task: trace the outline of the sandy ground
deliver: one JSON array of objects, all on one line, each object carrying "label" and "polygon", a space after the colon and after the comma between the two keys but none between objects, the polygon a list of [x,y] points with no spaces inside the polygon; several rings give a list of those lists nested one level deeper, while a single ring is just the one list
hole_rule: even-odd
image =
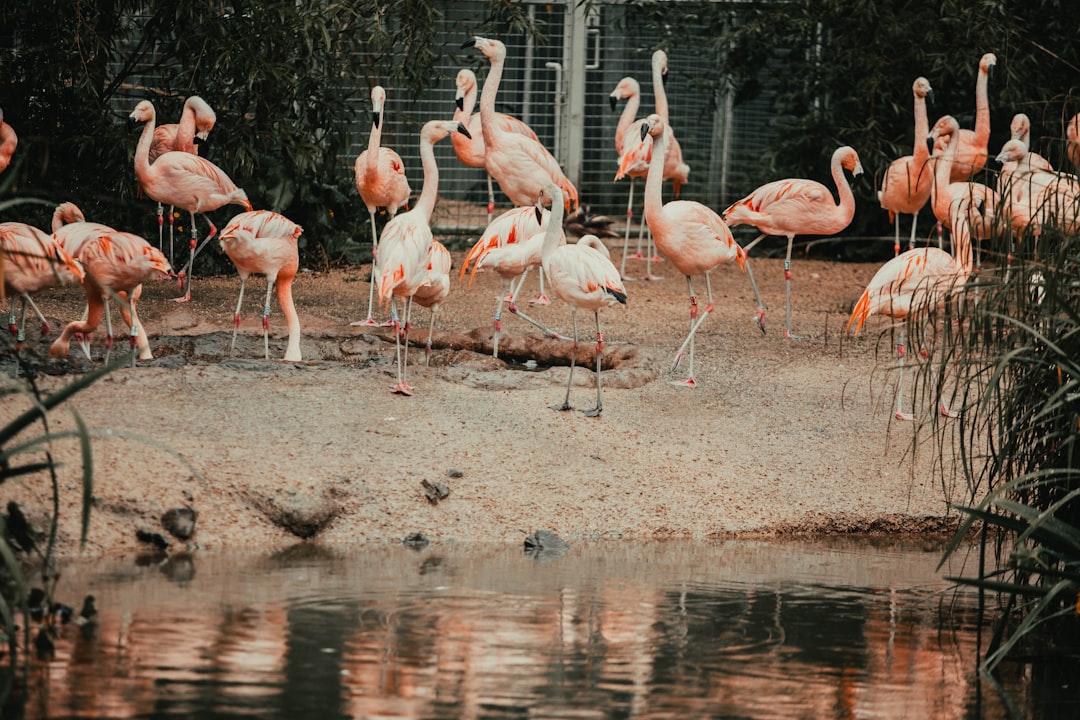
[{"label": "sandy ground", "polygon": [[[569,539],[725,538],[735,535],[807,532],[927,532],[952,527],[947,502],[959,499],[953,470],[940,471],[936,437],[924,428],[913,446],[914,425],[891,417],[897,371],[886,321],[875,317],[858,338],[843,334],[848,312],[877,266],[795,258],[792,323],[803,339],[784,339],[783,260],[754,258],[753,268],[769,311],[767,335],[757,330],[749,282],[734,265],[712,272],[715,309],[696,337],[696,389],[672,385],[671,361],[688,328],[687,283],[666,263],[654,267],[663,280],[627,282],[628,306],[601,311],[605,345],[602,418],[550,409],[562,400],[568,375],[566,366],[530,371],[490,357],[491,317],[500,284],[494,275],[478,275],[471,288],[455,278],[464,253],[456,253],[453,289],[440,315],[429,367],[421,346],[409,352],[412,398],[390,393],[395,374],[393,335],[389,330],[349,327],[365,315],[368,267],[300,274],[294,285],[303,331],[301,364],[264,360],[259,312],[266,287],[260,277],[249,281],[237,352],[228,353],[238,277],[195,278],[192,302],[178,305],[173,281],[147,285],[139,308],[156,358],[116,372],[76,397],[70,404],[100,436],[94,444],[95,500],[88,553],[136,552],[136,527],[158,528],[164,510],[189,505],[200,513],[193,542],[204,548],[273,548],[309,536],[329,544],[399,540],[416,531],[435,541],[519,542],[531,531],[546,527]],[[501,355],[549,362],[568,348],[507,313]],[[67,541],[77,534],[80,468],[76,443],[60,440],[53,449],[61,462],[62,530]],[[593,317],[581,313],[582,348],[570,401],[578,408],[592,407],[595,397]],[[41,525],[50,509],[48,479],[41,476],[0,486],[0,502],[16,498]],[[95,336],[93,365],[74,352],[70,363],[51,362],[41,387],[53,390],[102,360],[104,330]],[[76,318],[82,307],[81,288],[67,288],[40,299],[44,312],[58,324]],[[557,300],[550,306],[521,304],[522,309],[567,334],[571,329],[568,306]],[[271,359],[285,352],[285,325],[275,301],[271,325]],[[0,412],[2,422],[28,407],[26,400],[7,397]],[[424,481],[444,484],[450,495],[434,503],[425,498]],[[74,427],[73,414],[63,409],[49,418],[55,432]],[[412,337],[424,342],[429,314],[417,309]],[[45,352],[53,335],[40,341],[35,327],[29,344]],[[627,273],[641,276],[645,264],[631,260]],[[536,294],[535,275],[522,295]],[[611,240],[617,265],[621,242]]]}]

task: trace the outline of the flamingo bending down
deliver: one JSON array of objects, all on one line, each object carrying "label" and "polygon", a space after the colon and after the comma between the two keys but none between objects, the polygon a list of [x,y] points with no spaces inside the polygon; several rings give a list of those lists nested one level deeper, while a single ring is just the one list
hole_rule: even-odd
[{"label": "flamingo bending down", "polygon": [[[478,86],[475,74],[471,69],[460,69],[456,77],[455,112],[453,118],[466,126],[470,133],[471,139],[457,133],[451,134],[451,141],[458,159],[468,167],[485,168],[484,153],[485,149],[480,116],[473,114],[478,94]],[[521,134],[539,142],[536,133],[525,123],[519,119],[497,111],[495,115],[503,131]],[[494,212],[494,196],[492,178],[487,174],[488,199],[487,212],[489,224]]]},{"label": "flamingo bending down", "polygon": [[[602,412],[601,370],[603,341],[599,320],[599,308],[626,303],[626,293],[618,271],[604,252],[599,251],[588,242],[573,244],[560,244],[564,202],[560,188],[554,183],[549,183],[542,192],[551,196],[552,216],[544,235],[541,251],[541,264],[554,294],[572,306],[573,346],[566,395],[562,404],[550,407],[562,411],[572,410],[569,400],[578,347],[577,310],[581,308],[593,310],[596,322],[596,378],[597,394],[595,407],[584,411],[585,416],[599,417]],[[538,198],[538,211],[544,199]]]},{"label": "flamingo bending down", "polygon": [[[159,125],[155,127],[149,154],[149,161],[152,165],[158,156],[170,151],[180,151],[198,155],[198,146],[205,141],[216,122],[216,115],[210,106],[200,96],[190,96],[185,100],[179,123]],[[163,247],[163,206],[159,201],[157,211],[159,234],[159,248]],[[173,263],[173,245],[174,211],[171,207],[169,215],[170,241],[169,261]]]},{"label": "flamingo bending down", "polygon": [[430,358],[432,351],[432,343],[433,331],[438,311],[443,301],[448,297],[450,288],[450,272],[452,265],[452,259],[448,250],[441,242],[433,239],[429,251],[429,260],[425,277],[413,296],[413,301],[430,310],[430,320],[429,331],[425,348],[425,365],[430,364]]},{"label": "flamingo bending down", "polygon": [[831,235],[841,232],[849,225],[854,215],[855,203],[851,188],[844,173],[845,169],[858,176],[863,170],[858,154],[850,146],[841,146],[834,151],[831,161],[831,174],[839,194],[839,204],[835,204],[830,190],[821,183],[807,179],[785,179],[767,183],[727,208],[722,214],[722,219],[730,226],[745,224],[755,226],[761,234],[746,246],[747,250],[766,236],[773,235],[786,236],[788,241],[784,270],[786,290],[785,337],[791,337],[791,255],[794,236],[803,234]]},{"label": "flamingo bending down", "polygon": [[14,153],[17,147],[18,141],[17,135],[11,125],[4,121],[3,109],[0,109],[0,174],[7,169]]},{"label": "flamingo bending down", "polygon": [[133,233],[113,231],[99,234],[84,243],[78,257],[85,270],[84,286],[87,297],[88,310],[86,320],[70,322],[50,348],[50,355],[58,357],[67,357],[70,339],[76,333],[89,334],[99,325],[104,313],[107,327],[107,348],[111,348],[111,322],[105,302],[106,293],[115,293],[127,305],[121,310],[130,328],[130,348],[139,350],[138,359],[153,359],[147,338],[136,313],[136,304],[141,294],[143,281],[168,278],[172,270],[163,253]]},{"label": "flamingo bending down", "polygon": [[278,302],[288,326],[288,340],[283,359],[289,362],[298,362],[302,359],[300,347],[300,324],[293,300],[292,284],[299,267],[298,240],[303,230],[298,224],[275,212],[261,210],[242,213],[234,217],[220,233],[220,246],[236,267],[241,279],[240,291],[234,316],[234,327],[230,349],[234,351],[246,279],[251,273],[264,274],[267,279],[267,291],[262,313],[262,324],[264,340],[264,357],[269,360],[269,346],[268,337],[271,294],[276,286]]},{"label": "flamingo bending down", "polygon": [[531,206],[547,183],[553,182],[560,186],[568,210],[578,207],[578,191],[565,175],[554,157],[541,143],[524,135],[505,131],[497,119],[495,101],[506,60],[506,47],[501,41],[480,37],[473,37],[464,43],[462,47],[474,47],[485,55],[490,63],[490,70],[482,88],[479,105],[484,146],[485,168],[515,206]]},{"label": "flamingo bending down", "polygon": [[[957,293],[966,283],[972,272],[973,258],[970,226],[971,204],[983,201],[978,197],[960,197],[950,202],[950,223],[953,228],[955,256],[937,247],[910,249],[885,263],[875,274],[857,302],[846,326],[848,330],[855,324],[855,335],[860,332],[866,320],[874,313],[899,320],[918,315],[924,315],[933,309],[941,307],[949,297]],[[906,421],[913,419],[913,414],[902,411],[902,385],[905,355],[904,334],[902,330],[898,335],[897,346],[900,373],[897,383],[895,418]],[[941,401],[940,410],[946,416],[954,416]]]},{"label": "flamingo bending down", "polygon": [[[245,193],[214,163],[191,153],[180,151],[170,151],[160,155],[151,165],[149,158],[155,127],[155,109],[150,101],[142,100],[129,117],[130,122],[144,124],[135,155],[135,171],[139,184],[148,197],[164,204],[168,204],[189,212],[191,219],[190,255],[184,272],[186,277],[184,294],[175,301],[182,302],[189,300],[194,258],[217,233],[217,228],[205,213],[230,204],[240,205],[251,212],[252,206]],[[195,219],[196,214],[202,214],[211,227],[206,237],[199,245]]]},{"label": "flamingo bending down", "polygon": [[[395,338],[397,365],[397,383],[390,389],[396,394],[411,395],[414,391],[406,382],[408,338],[412,300],[425,280],[430,262],[430,250],[433,238],[429,222],[438,194],[438,168],[433,145],[455,131],[467,135],[468,131],[463,124],[453,121],[428,121],[420,132],[420,154],[424,175],[421,193],[412,209],[391,219],[384,228],[380,240],[376,263],[380,274],[378,278],[380,301],[390,302]],[[403,324],[394,303],[399,298],[404,301]]]},{"label": "flamingo bending down", "polygon": [[924,139],[930,128],[926,111],[927,100],[933,102],[933,91],[928,79],[919,76],[914,82],[912,88],[914,98],[915,140],[912,154],[893,161],[886,170],[878,196],[881,207],[888,211],[890,222],[894,224],[894,256],[900,253],[899,226],[899,215],[910,213],[913,217],[908,249],[914,248],[915,243],[918,214],[929,199],[933,181],[933,172],[927,165],[930,155]]},{"label": "flamingo bending down", "polygon": [[[10,331],[20,346],[25,342],[25,316],[28,303],[41,321],[41,335],[47,335],[50,330],[49,324],[31,298],[32,294],[57,286],[82,281],[84,276],[83,269],[64,249],[62,244],[49,235],[35,227],[19,222],[0,222],[0,264],[4,268],[2,273],[4,294],[10,298],[10,304],[8,321]],[[17,317],[15,310],[16,296],[21,302],[21,309]]]},{"label": "flamingo bending down", "polygon": [[967,180],[983,169],[989,156],[990,116],[988,97],[988,83],[996,65],[996,54],[986,53],[980,57],[976,83],[976,110],[974,130],[959,130],[959,143],[950,174],[950,182],[958,182]]},{"label": "flamingo bending down", "polygon": [[[671,371],[678,368],[685,351],[689,348],[689,371],[686,379],[678,383],[689,387],[697,386],[694,376],[694,338],[697,331],[713,309],[713,302],[709,272],[719,265],[734,260],[748,273],[757,303],[757,321],[761,331],[765,331],[764,314],[765,310],[748,263],[745,250],[736,243],[728,227],[714,211],[699,202],[677,200],[664,204],[661,192],[664,158],[667,147],[666,124],[657,114],[649,116],[642,130],[653,137],[653,153],[645,186],[645,215],[658,249],[686,278],[690,295],[690,332],[677,353]],[[698,305],[692,282],[693,275],[704,275],[708,301],[702,316],[698,318]]]},{"label": "flamingo bending down", "polygon": [[371,269],[367,315],[365,319],[351,324],[355,326],[374,326],[378,324],[372,317],[375,281],[378,271],[375,261],[379,239],[375,218],[377,208],[385,207],[389,216],[394,216],[400,207],[406,207],[411,191],[400,156],[392,148],[381,146],[382,126],[386,96],[384,88],[376,86],[371,89],[372,115],[372,125],[367,148],[357,156],[354,166],[355,185],[369,214],[373,244],[372,251],[373,264]]}]

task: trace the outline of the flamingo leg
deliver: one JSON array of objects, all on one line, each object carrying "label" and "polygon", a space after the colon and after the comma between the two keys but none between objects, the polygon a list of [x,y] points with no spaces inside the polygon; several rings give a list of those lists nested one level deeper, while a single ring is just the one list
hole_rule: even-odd
[{"label": "flamingo leg", "polygon": [[145,360],[153,359],[145,329],[137,316],[136,305],[137,299],[141,294],[141,285],[130,295],[129,308],[129,314],[130,342],[133,353],[132,365],[135,366],[136,349],[138,359]]},{"label": "flamingo leg", "polygon": [[785,312],[785,338],[799,338],[802,336],[796,336],[791,333],[791,282],[792,278],[791,271],[791,259],[793,240],[793,236],[789,236],[788,241],[786,257],[784,266],[785,288],[785,299],[786,303]]},{"label": "flamingo leg", "polygon": [[438,308],[437,304],[431,307],[431,315],[428,335],[425,347],[425,366],[429,366],[432,352],[432,346],[433,330],[435,325]]},{"label": "flamingo leg", "polygon": [[577,306],[572,306],[573,340],[570,369],[568,379],[566,394],[562,405],[553,405],[549,408],[560,411],[568,411],[574,409],[569,403],[569,399],[578,346],[578,335],[576,319]]},{"label": "flamingo leg", "polygon": [[[20,351],[24,346],[26,339],[25,326],[26,300],[30,297],[26,294],[23,294],[23,299],[21,303],[16,338],[16,346]],[[12,303],[14,303],[14,298],[12,298]]]},{"label": "flamingo leg", "polygon": [[913,214],[913,218],[911,232],[908,245],[908,250],[915,249],[917,226],[919,212],[917,209]]},{"label": "flamingo leg", "polygon": [[169,219],[168,217],[169,231],[169,258],[170,266],[174,266],[174,239],[175,217],[175,211],[174,206],[170,206]]},{"label": "flamingo leg", "polygon": [[264,340],[264,359],[269,360],[269,344],[268,340],[269,318],[271,311],[271,297],[274,287],[275,281],[275,277],[267,276],[267,292],[263,308],[262,321]]},{"label": "flamingo leg", "polygon": [[900,220],[900,213],[896,213],[894,216],[894,257],[900,254],[899,226]]},{"label": "flamingo leg", "polygon": [[504,279],[502,285],[501,291],[497,299],[496,309],[493,320],[493,357],[498,358],[498,348],[501,331],[502,306],[506,297],[510,296],[510,289],[513,283]]},{"label": "flamingo leg", "polygon": [[652,238],[651,229],[647,228],[646,257],[646,273],[643,279],[649,281],[656,281],[664,279],[660,276],[657,276],[652,273],[651,267],[653,262],[661,262],[662,258],[655,252]]},{"label": "flamingo leg", "polygon": [[406,382],[408,345],[408,334],[410,327],[410,319],[412,298],[408,297],[404,302],[403,312],[405,320],[403,326],[400,322],[393,299],[391,303],[392,316],[394,324],[396,352],[398,363],[398,383],[390,389],[393,393],[408,396],[413,395],[413,389]]},{"label": "flamingo leg", "polygon": [[599,320],[599,311],[597,308],[594,312],[597,332],[596,355],[596,385],[597,389],[596,406],[591,409],[582,411],[588,417],[599,417],[602,412],[601,375],[602,363],[603,340]]},{"label": "flamingo leg", "polygon": [[111,322],[111,316],[110,305],[107,295],[104,301],[104,313],[106,328],[106,333],[105,344],[106,350],[105,359],[105,363],[109,362],[111,352],[111,348],[113,344],[114,338]]},{"label": "flamingo leg", "polygon": [[200,244],[198,241],[198,234],[196,224],[196,216],[193,211],[191,214],[191,237],[189,242],[190,252],[189,259],[186,266],[185,293],[179,298],[173,298],[177,302],[185,302],[190,300],[190,293],[193,270],[193,264],[196,257],[202,250],[217,234],[217,228],[207,216],[203,215],[206,219],[209,225],[209,232]]},{"label": "flamingo leg", "polygon": [[241,284],[236,309],[234,313],[232,338],[230,346],[230,352],[235,352],[235,346],[238,330],[240,323],[240,314],[243,296],[246,283],[246,276],[241,276]]},{"label": "flamingo leg", "polygon": [[378,325],[373,318],[372,312],[374,296],[374,287],[377,275],[377,248],[378,246],[376,224],[374,212],[369,213],[371,227],[373,247],[372,250],[372,264],[370,278],[368,305],[367,313],[365,319],[359,323],[361,325],[374,326]]},{"label": "flamingo leg", "polygon": [[[511,293],[508,305],[509,312],[532,324],[553,339],[565,341],[571,339],[553,331],[538,321],[519,311],[516,306],[516,299],[517,295],[520,291],[526,276],[530,268],[526,268],[525,272],[520,277],[515,290]],[[543,273],[541,269],[541,277]]]},{"label": "flamingo leg", "polygon": [[50,325],[39,308],[34,302],[32,298],[29,294],[23,294],[22,298],[23,300],[22,317],[20,320],[20,331],[25,341],[25,307],[27,303],[41,321],[41,334],[44,336],[50,332]]},{"label": "flamingo leg", "polygon": [[[164,250],[163,237],[164,211],[163,204],[160,202],[157,203],[157,222],[159,230],[159,249]],[[171,263],[171,256],[170,261]]]},{"label": "flamingo leg", "polygon": [[17,334],[19,325],[14,296],[9,298],[8,315],[8,328],[11,335],[14,336]]},{"label": "flamingo leg", "polygon": [[625,281],[631,279],[626,276],[625,269],[625,265],[628,254],[630,227],[633,214],[633,199],[635,178],[631,176],[630,185],[626,214],[626,224],[624,234],[624,239],[622,257],[620,267],[620,278]]},{"label": "flamingo leg", "polygon": [[546,305],[550,305],[550,299],[546,296],[544,284],[544,275],[542,269],[539,273],[539,294],[528,302],[531,304]]},{"label": "flamingo leg", "polygon": [[764,335],[766,331],[765,320],[765,315],[766,309],[759,292],[748,258],[745,260],[745,268],[755,296],[757,306],[756,313],[757,324]]},{"label": "flamingo leg", "polygon": [[495,201],[493,187],[493,181],[491,176],[489,173],[487,176],[488,199],[487,210],[487,220],[489,225],[491,224],[495,206]]},{"label": "flamingo leg", "polygon": [[[83,353],[87,360],[91,360],[90,333],[79,332],[75,334],[76,339]],[[84,310],[81,316],[81,321],[85,323],[88,321],[89,309],[88,305],[84,306]],[[108,302],[107,296],[103,301]]]},{"label": "flamingo leg", "polygon": [[899,374],[897,383],[895,416],[897,420],[905,421],[909,421],[913,420],[913,414],[902,412],[902,386],[904,370],[904,364],[906,353],[904,341],[904,332],[902,329],[898,335],[896,348],[897,347]]},{"label": "flamingo leg", "polygon": [[672,384],[689,387],[696,387],[696,381],[694,377],[694,338],[697,331],[713,309],[713,304],[709,274],[704,273],[707,291],[707,305],[699,318],[698,315],[698,302],[693,290],[691,277],[687,276],[687,282],[690,294],[690,317],[691,321],[690,332],[680,347],[670,370],[673,372],[680,366],[683,355],[688,351],[689,359],[689,370],[688,377],[681,381],[673,381]]}]

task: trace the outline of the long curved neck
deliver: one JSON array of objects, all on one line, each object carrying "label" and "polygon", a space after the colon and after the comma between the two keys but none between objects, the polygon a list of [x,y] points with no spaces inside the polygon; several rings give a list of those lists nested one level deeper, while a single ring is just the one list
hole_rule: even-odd
[{"label": "long curved neck", "polygon": [[477,96],[477,90],[474,84],[465,94],[462,99],[461,119],[459,121],[466,125],[475,108]]},{"label": "long curved neck", "polygon": [[663,205],[662,194],[663,177],[666,151],[666,133],[660,133],[653,141],[652,155],[647,173],[644,194],[645,216],[661,211]]},{"label": "long curved neck", "polygon": [[839,200],[838,208],[850,219],[854,216],[855,202],[853,194],[844,172],[841,158],[838,156],[833,158],[831,165],[831,173],[838,192]]},{"label": "long curved neck", "polygon": [[421,192],[414,206],[424,217],[430,220],[438,194],[439,171],[434,152],[432,136],[426,132],[421,134],[420,151],[423,173],[423,182]]},{"label": "long curved neck", "polygon": [[155,128],[155,116],[152,114],[144,124],[134,156],[134,164],[137,177],[141,178],[148,172],[150,167],[149,156]]},{"label": "long curved neck", "polygon": [[949,141],[944,151],[936,161],[933,208],[936,215],[939,219],[947,217],[949,202],[947,188],[950,183],[951,170],[959,142],[959,129],[954,129],[950,136]]},{"label": "long curved neck", "polygon": [[621,156],[624,149],[624,135],[627,130],[634,121],[640,107],[640,93],[634,93],[627,98],[627,102],[621,114],[617,125],[616,136],[617,152]]},{"label": "long curved neck", "polygon": [[381,142],[381,126],[384,121],[381,108],[379,114],[379,124],[373,122],[367,149],[366,162],[366,172],[373,173],[377,170],[379,157],[379,153]]},{"label": "long curved neck", "polygon": [[982,146],[988,144],[990,133],[990,115],[988,97],[988,73],[980,67],[976,85],[976,112],[974,133],[977,143]]},{"label": "long curved neck", "polygon": [[177,126],[176,149],[186,152],[196,152],[196,147],[194,141],[196,129],[196,116],[194,108],[187,104],[185,104],[180,121]]},{"label": "long curved neck", "polygon": [[491,146],[495,132],[496,118],[495,101],[504,67],[504,60],[500,58],[491,58],[490,63],[490,69],[482,88],[480,96],[479,109],[481,119],[482,133],[486,145]]},{"label": "long curved neck", "polygon": [[655,113],[661,117],[666,124],[669,120],[669,116],[668,103],[664,86],[664,79],[662,70],[659,63],[654,63],[652,70],[655,105]]},{"label": "long curved neck", "polygon": [[916,95],[914,99],[915,141],[913,151],[913,158],[920,167],[929,157],[929,150],[926,144],[925,139],[929,132],[929,126],[927,113],[926,100],[924,96]]},{"label": "long curved neck", "polygon": [[553,197],[552,201],[550,214],[547,220],[543,244],[541,250],[541,258],[547,257],[558,247],[560,238],[563,233],[562,225],[563,223],[565,202],[563,200],[561,194],[557,197]]}]

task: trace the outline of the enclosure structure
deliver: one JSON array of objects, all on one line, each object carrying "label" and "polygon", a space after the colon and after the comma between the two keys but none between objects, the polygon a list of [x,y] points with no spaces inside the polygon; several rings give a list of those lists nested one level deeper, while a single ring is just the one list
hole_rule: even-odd
[{"label": "enclosure structure", "polygon": [[[756,186],[751,174],[770,135],[769,114],[771,95],[766,91],[735,108],[728,81],[718,70],[719,46],[688,18],[682,16],[678,27],[660,27],[636,5],[605,3],[582,4],[563,1],[527,4],[529,15],[542,26],[547,41],[537,42],[519,33],[496,36],[507,45],[506,66],[497,99],[497,109],[528,122],[578,188],[581,200],[592,214],[610,215],[621,221],[626,211],[630,180],[616,181],[615,131],[625,100],[612,112],[608,96],[622,77],[633,76],[641,86],[640,118],[654,111],[651,57],[656,48],[665,50],[670,62],[665,84],[672,124],[691,170],[680,196],[720,210]],[[441,43],[439,73],[421,99],[414,101],[389,86],[382,141],[401,155],[415,193],[420,188],[419,129],[427,120],[451,118],[455,108],[455,78],[460,68],[473,68],[482,87],[490,65],[478,51],[460,47],[478,28],[487,11],[484,1],[444,2],[438,35]],[[486,221],[487,184],[485,171],[460,164],[447,141],[436,148],[441,181],[435,224],[443,235],[475,236]],[[343,172],[351,173],[355,157],[365,149],[370,126],[368,88],[357,88],[353,101],[358,109],[347,152],[340,157]],[[738,22],[739,4],[718,2],[717,8],[729,8],[726,22]],[[640,219],[643,182],[636,182],[634,220]],[[511,206],[496,186],[496,205],[501,210]],[[673,198],[670,183],[665,185],[665,199]],[[387,85],[384,79],[371,77],[369,83]]]}]

